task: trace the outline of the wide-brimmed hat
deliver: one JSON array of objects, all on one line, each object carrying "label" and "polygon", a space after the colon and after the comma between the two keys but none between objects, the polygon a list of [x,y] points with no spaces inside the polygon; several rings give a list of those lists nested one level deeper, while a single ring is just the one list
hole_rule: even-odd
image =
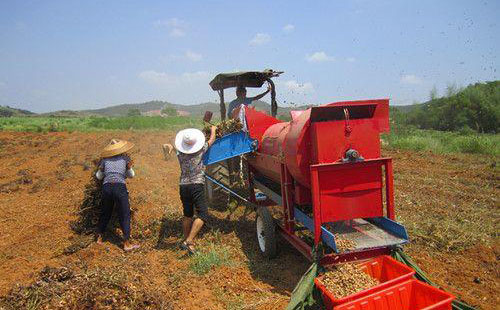
[{"label": "wide-brimmed hat", "polygon": [[188,128],[178,132],[175,139],[175,146],[178,151],[182,153],[188,154],[192,154],[197,152],[202,149],[205,143],[205,136],[202,131],[194,128]]},{"label": "wide-brimmed hat", "polygon": [[128,141],[124,140],[116,139],[112,139],[108,145],[104,148],[101,154],[101,157],[110,157],[118,155],[127,152],[134,147],[134,144]]}]

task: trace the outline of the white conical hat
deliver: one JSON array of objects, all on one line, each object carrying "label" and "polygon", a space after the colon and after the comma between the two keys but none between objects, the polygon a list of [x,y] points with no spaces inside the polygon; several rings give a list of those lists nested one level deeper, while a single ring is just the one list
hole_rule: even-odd
[{"label": "white conical hat", "polygon": [[175,146],[178,151],[182,153],[188,154],[192,154],[197,152],[202,149],[205,143],[205,136],[202,131],[194,128],[188,128],[178,132],[175,139]]}]

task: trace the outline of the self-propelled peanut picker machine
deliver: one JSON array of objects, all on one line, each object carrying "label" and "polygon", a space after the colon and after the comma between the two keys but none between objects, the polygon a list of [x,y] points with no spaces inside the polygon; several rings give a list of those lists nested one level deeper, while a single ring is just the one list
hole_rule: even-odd
[{"label": "self-propelled peanut picker machine", "polygon": [[[393,249],[408,242],[408,236],[405,227],[395,221],[392,160],[381,156],[381,145],[380,134],[389,131],[389,99],[336,102],[291,112],[291,121],[278,121],[274,85],[271,79],[283,73],[269,70],[261,72],[243,72],[217,75],[210,83],[211,88],[219,92],[221,103],[221,118],[225,119],[224,89],[237,86],[260,87],[267,81],[271,86],[271,115],[243,105],[232,113],[231,117],[240,118],[245,130],[219,138],[204,156],[205,163],[209,168],[206,172],[208,196],[212,197],[214,188],[221,187],[256,207],[256,228],[259,247],[264,255],[271,258],[276,256],[276,231],[299,251],[312,261],[312,249],[322,249],[320,264],[325,266],[352,261],[370,261],[366,265],[372,276],[378,277],[381,283],[378,287],[343,299],[336,298],[326,293],[325,302],[328,309],[418,309],[439,303],[440,307],[427,309],[451,309],[451,295],[430,287],[419,288],[423,283],[412,282],[413,270],[389,257]],[[247,180],[249,196],[244,198],[232,187],[231,183],[212,174],[210,168],[244,155],[248,167]],[[370,300],[381,296],[394,306],[376,307]],[[353,246],[347,251],[341,252],[336,243],[340,240],[349,240]],[[356,302],[367,303],[372,307],[355,306]],[[422,307],[410,306],[417,303]]]}]

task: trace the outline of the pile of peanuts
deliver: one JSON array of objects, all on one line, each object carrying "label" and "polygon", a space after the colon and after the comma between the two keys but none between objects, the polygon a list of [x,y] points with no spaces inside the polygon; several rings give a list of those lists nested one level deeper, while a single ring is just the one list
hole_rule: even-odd
[{"label": "pile of peanuts", "polygon": [[340,236],[337,234],[335,234],[335,241],[338,252],[341,253],[354,250],[356,248],[357,244],[355,241],[349,239],[345,239]]},{"label": "pile of peanuts", "polygon": [[320,279],[324,286],[332,293],[335,298],[342,298],[375,286],[379,284],[378,280],[373,278],[362,270],[358,265],[351,263],[347,263],[343,264],[337,265],[330,270],[323,274]]}]

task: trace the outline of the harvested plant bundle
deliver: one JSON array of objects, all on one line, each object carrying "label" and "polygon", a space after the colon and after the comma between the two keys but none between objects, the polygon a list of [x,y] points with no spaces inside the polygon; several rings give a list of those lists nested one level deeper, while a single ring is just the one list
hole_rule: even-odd
[{"label": "harvested plant bundle", "polygon": [[331,291],[336,298],[342,298],[356,293],[375,286],[379,284],[378,280],[373,278],[362,270],[358,265],[351,263],[347,263],[334,266],[333,269],[328,271],[319,278],[328,291]]},{"label": "harvested plant bundle", "polygon": [[80,273],[66,267],[57,268],[45,267],[39,274],[36,281],[27,286],[16,286],[6,295],[0,297],[0,309],[10,310],[19,309],[72,309],[76,310],[95,309],[173,309],[168,301],[163,300],[162,296],[153,290],[148,290],[141,286],[133,285],[123,272],[112,270],[95,269],[91,270],[84,270]]},{"label": "harvested plant bundle", "polygon": [[[229,120],[221,121],[222,122],[216,124],[215,126],[217,127],[216,134],[216,138],[220,138],[223,136],[231,133],[240,131],[243,127],[240,121],[236,119],[227,119]],[[210,135],[210,125],[208,125],[203,128],[203,131],[206,137],[206,139],[208,139]]]},{"label": "harvested plant bundle", "polygon": [[78,234],[89,234],[94,233],[97,226],[98,221],[101,210],[101,203],[102,195],[101,186],[102,186],[101,182],[95,178],[95,170],[91,175],[89,182],[85,185],[84,194],[84,198],[82,202],[77,211],[78,219],[70,224],[71,229]]},{"label": "harvested plant bundle", "polygon": [[[102,190],[102,182],[96,179],[95,174],[95,168],[91,174],[89,182],[85,185],[84,192],[84,198],[77,211],[78,218],[70,223],[70,227],[77,235],[70,238],[72,244],[63,250],[63,254],[72,254],[88,246],[94,241],[93,234],[96,233],[98,223],[101,212]],[[118,216],[115,208],[108,227],[108,230],[115,231],[119,226]],[[134,224],[134,210],[131,208],[131,225]]]}]

